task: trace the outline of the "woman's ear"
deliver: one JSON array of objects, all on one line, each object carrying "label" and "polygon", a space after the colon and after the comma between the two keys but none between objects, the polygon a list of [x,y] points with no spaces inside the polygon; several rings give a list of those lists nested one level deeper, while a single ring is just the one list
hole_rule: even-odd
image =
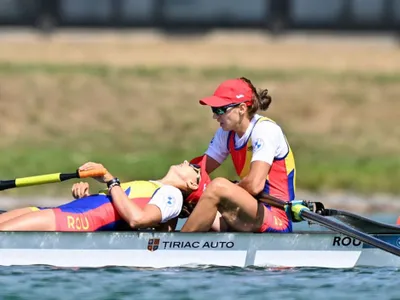
[{"label": "woman's ear", "polygon": [[186,181],[186,183],[187,187],[193,191],[198,189],[199,187],[199,185],[195,182],[191,181],[193,180],[190,180]]},{"label": "woman's ear", "polygon": [[241,116],[245,114],[246,112],[247,107],[243,102],[241,105],[240,103],[239,109],[239,113]]}]

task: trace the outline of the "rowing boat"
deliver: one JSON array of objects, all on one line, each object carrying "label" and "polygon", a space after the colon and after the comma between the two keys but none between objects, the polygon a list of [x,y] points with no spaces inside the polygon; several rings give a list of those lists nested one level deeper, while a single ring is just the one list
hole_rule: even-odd
[{"label": "rowing boat", "polygon": [[[352,268],[358,266],[385,267],[400,267],[400,257],[370,246],[353,238],[331,232],[302,231],[294,233],[285,234],[271,233],[267,234],[247,233],[195,233],[119,232],[93,232],[89,233],[73,232],[0,232],[0,265],[4,266],[19,265],[47,265],[61,267],[95,267],[116,266],[150,268],[179,267],[189,266],[230,266],[245,267],[249,266],[266,267],[311,267],[334,268]],[[374,236],[396,246],[400,246],[400,233],[398,234],[379,234]]]},{"label": "rowing boat", "polygon": [[321,203],[315,202],[316,220],[332,230],[318,231],[314,230],[289,233],[189,233],[176,232],[166,233],[150,231],[98,232],[0,232],[0,266],[27,265],[46,265],[60,267],[99,267],[114,266],[150,268],[207,266],[244,267],[252,266],[261,267],[311,267],[334,268],[351,268],[360,266],[373,267],[400,267],[400,227],[375,221],[349,212],[332,209],[325,209]]},{"label": "rowing boat", "polygon": [[[0,232],[0,266],[25,265],[47,265],[61,267],[94,267],[117,266],[148,268],[195,266],[230,266],[245,267],[249,266],[266,267],[312,267],[335,268],[352,268],[358,266],[385,267],[400,267],[400,227],[381,223],[349,212],[332,209],[326,209],[321,202],[302,202],[302,208],[305,204],[309,209],[302,209],[299,214],[301,219],[324,226],[332,231],[306,231],[282,234],[278,233],[159,233],[150,231],[136,232]],[[77,171],[73,173],[57,173],[0,181],[0,190],[23,186],[27,186],[62,181],[70,179],[98,176],[98,174],[81,173]],[[294,202],[288,202],[264,193],[257,200],[290,212]]]}]

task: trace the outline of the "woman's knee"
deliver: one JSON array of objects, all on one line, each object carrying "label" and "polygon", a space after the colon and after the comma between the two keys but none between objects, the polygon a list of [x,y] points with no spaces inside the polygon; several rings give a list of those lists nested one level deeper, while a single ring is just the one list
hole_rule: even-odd
[{"label": "woman's knee", "polygon": [[222,197],[227,196],[233,184],[233,183],[226,179],[221,177],[220,177],[213,179],[209,185],[208,185],[206,190],[205,192],[213,195],[218,197]]}]

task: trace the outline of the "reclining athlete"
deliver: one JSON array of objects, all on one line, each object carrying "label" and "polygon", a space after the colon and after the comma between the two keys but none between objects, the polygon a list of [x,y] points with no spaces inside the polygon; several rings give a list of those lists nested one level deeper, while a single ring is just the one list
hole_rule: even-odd
[{"label": "reclining athlete", "polygon": [[[170,231],[175,229],[178,217],[182,210],[183,204],[193,205],[197,202],[207,185],[211,181],[205,169],[205,158],[194,159],[191,163],[185,161],[178,165],[173,165],[162,179],[155,181],[135,181],[122,183],[108,171],[104,176],[93,178],[102,183],[106,183],[108,188],[107,192],[89,195],[89,184],[81,182],[73,185],[72,194],[76,200],[57,207],[29,207],[13,210],[0,215],[0,231],[103,231],[126,230],[154,227],[160,231]],[[103,164],[89,162],[79,167],[80,171],[103,169]]]}]

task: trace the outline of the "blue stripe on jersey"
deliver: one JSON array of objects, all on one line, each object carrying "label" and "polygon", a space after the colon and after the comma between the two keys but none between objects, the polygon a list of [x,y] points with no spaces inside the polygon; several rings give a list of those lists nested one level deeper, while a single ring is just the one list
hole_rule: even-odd
[{"label": "blue stripe on jersey", "polygon": [[[102,194],[95,194],[93,195],[87,196],[59,206],[56,208],[59,208],[62,212],[75,213],[83,213],[99,207],[105,204],[113,202],[111,196],[106,195]],[[125,192],[128,196],[129,195],[131,188],[130,186]]]},{"label": "blue stripe on jersey", "polygon": [[294,180],[295,170],[292,170],[288,175],[288,185],[289,199],[290,201],[295,199],[294,182]]},{"label": "blue stripe on jersey", "polygon": [[74,213],[84,213],[108,203],[111,203],[111,197],[106,195],[101,194],[97,194],[81,198],[57,207],[58,208],[63,212]]},{"label": "blue stripe on jersey", "polygon": [[269,180],[266,180],[265,183],[263,191],[264,192],[268,194],[269,194],[270,190]]}]

